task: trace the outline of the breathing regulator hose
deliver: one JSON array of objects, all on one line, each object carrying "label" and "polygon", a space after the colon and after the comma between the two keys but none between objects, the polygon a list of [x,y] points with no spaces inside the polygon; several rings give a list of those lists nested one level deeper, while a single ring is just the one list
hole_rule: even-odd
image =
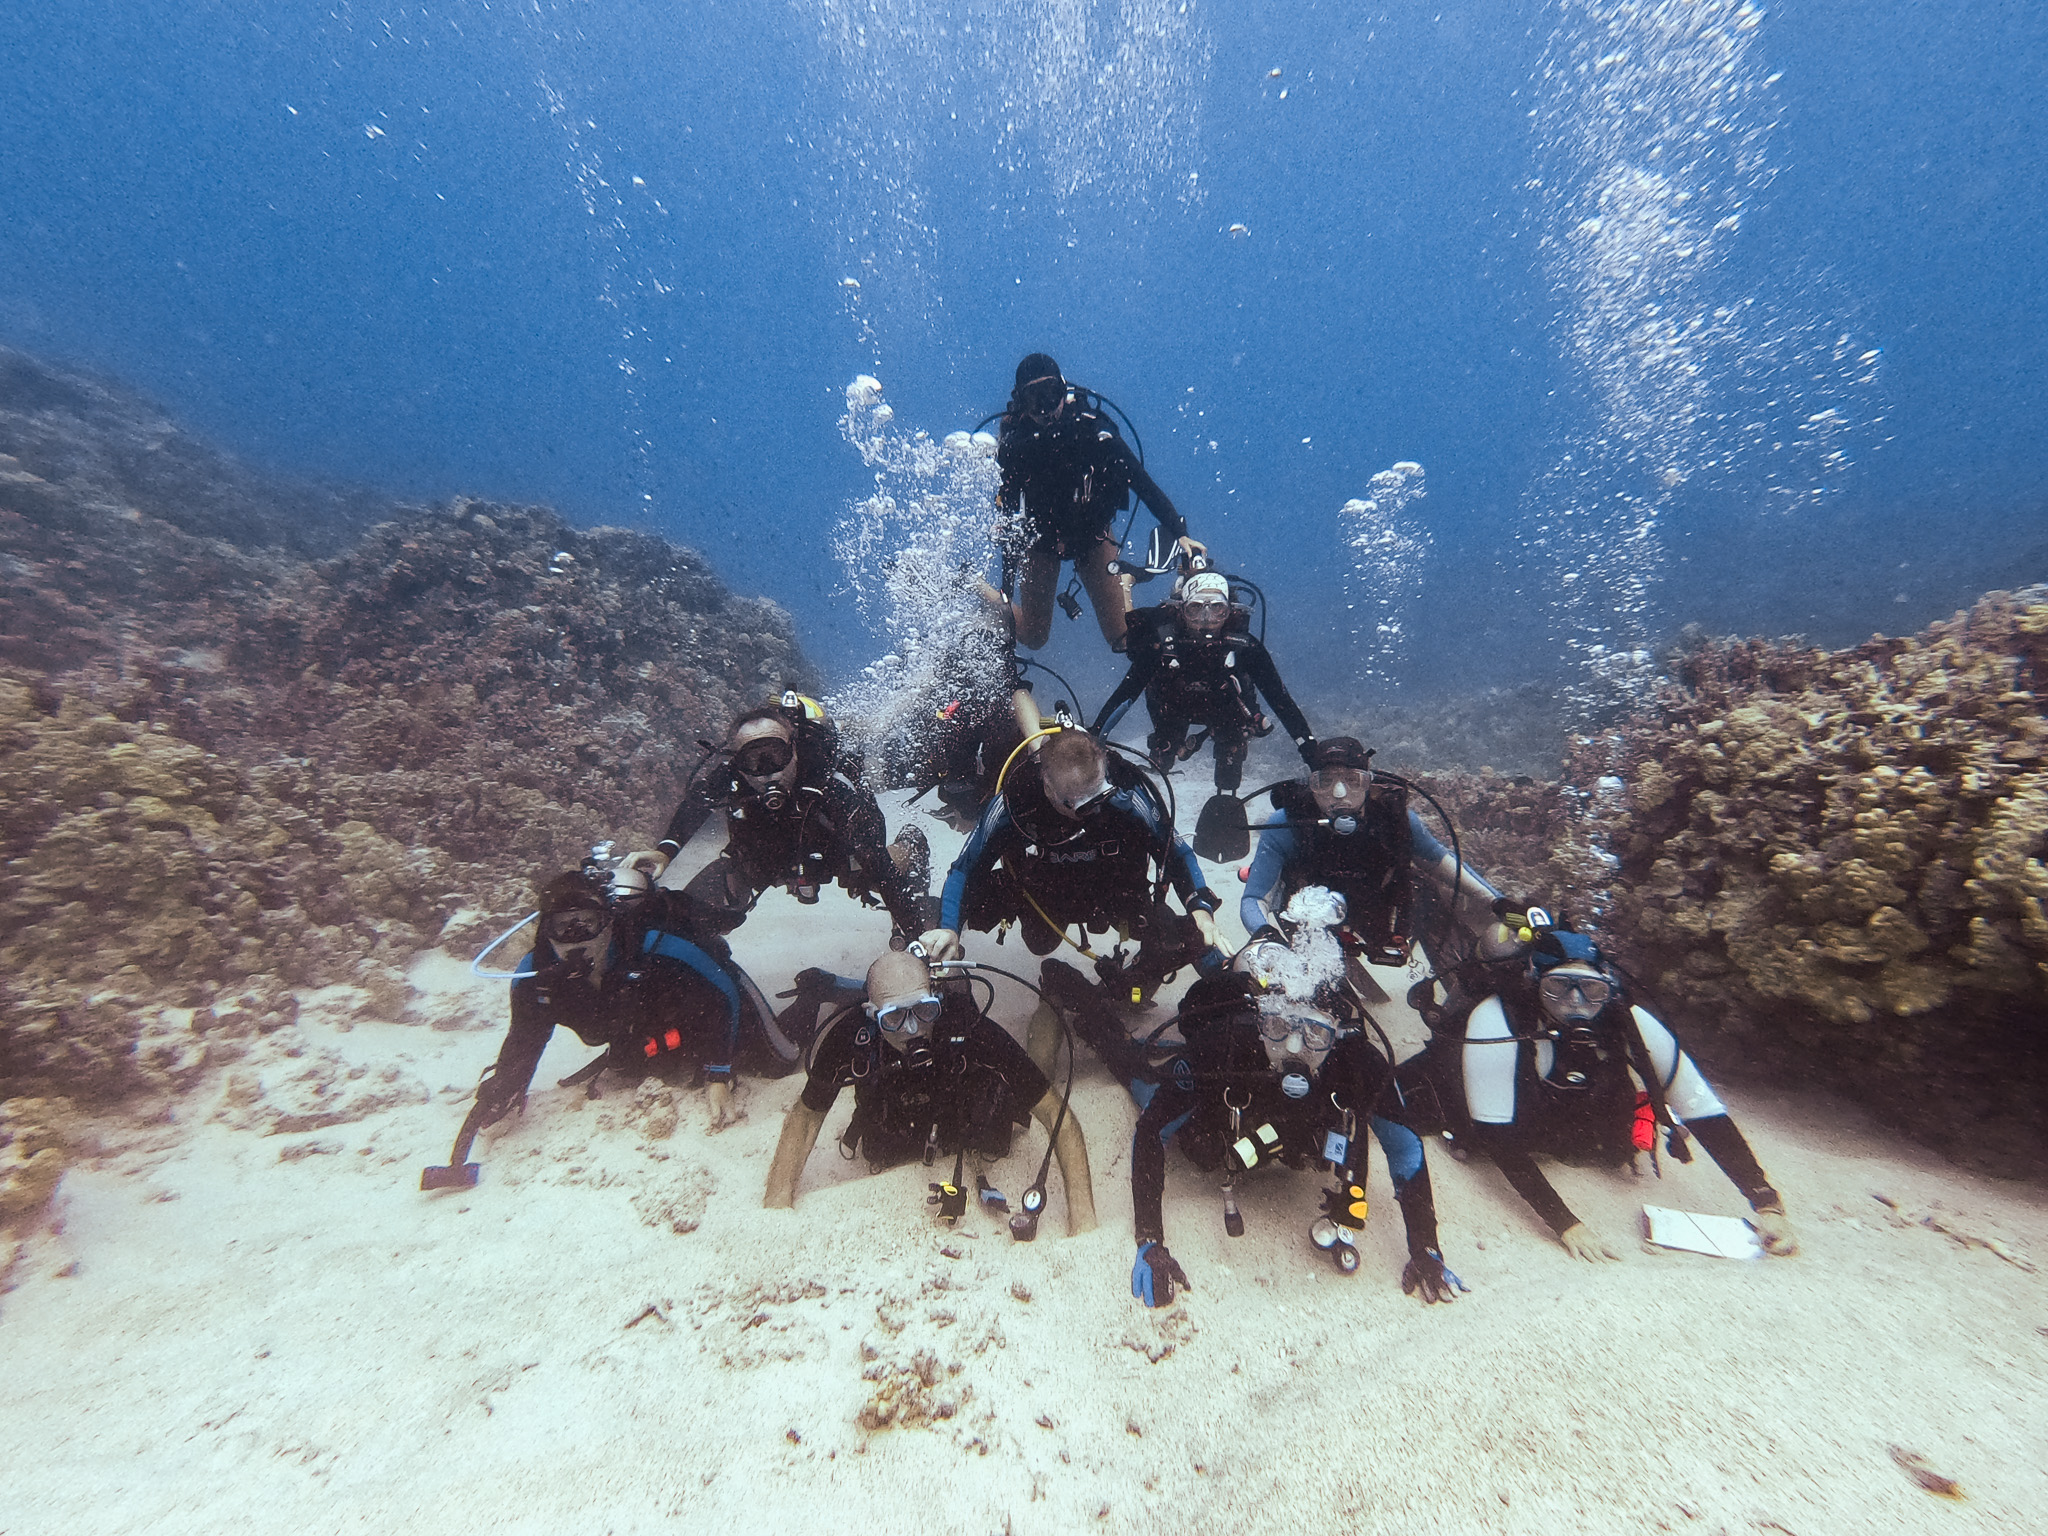
[{"label": "breathing regulator hose", "polygon": [[480,979],[513,981],[533,975],[532,971],[514,971],[504,972],[487,970],[482,968],[488,956],[511,938],[529,923],[536,921],[541,914],[536,911],[525,915],[478,953],[471,963],[471,973]]},{"label": "breathing regulator hose", "polygon": [[1067,1048],[1068,1064],[1059,1111],[1049,1131],[1048,1143],[1034,1181],[1021,1198],[1022,1211],[1011,1219],[1012,1237],[1026,1242],[1035,1237],[1038,1219],[1045,1206],[1047,1185],[1059,1135],[1069,1114],[1076,1063],[1076,1044],[1065,1014],[1038,986],[1009,970],[979,962],[954,960],[928,963],[934,973],[982,972],[1004,977],[1030,990],[1058,1021]]}]

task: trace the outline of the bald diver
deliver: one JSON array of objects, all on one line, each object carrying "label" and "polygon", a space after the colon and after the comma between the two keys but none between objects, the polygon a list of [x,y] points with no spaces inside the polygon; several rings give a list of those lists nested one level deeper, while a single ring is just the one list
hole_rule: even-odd
[{"label": "bald diver", "polygon": [[[847,1157],[863,1156],[876,1171],[918,1159],[955,1158],[954,1176],[932,1186],[939,1215],[951,1223],[966,1213],[963,1163],[968,1156],[998,1158],[1008,1155],[1015,1130],[1035,1116],[1046,1129],[1066,1189],[1069,1235],[1090,1231],[1097,1225],[1085,1140],[1064,1096],[1016,1042],[976,1003],[970,983],[956,971],[934,972],[920,951],[887,952],[871,965],[858,1000],[825,1023],[808,1054],[805,1090],[786,1117],[767,1179],[764,1207],[793,1207],[798,1179],[835,1100],[845,1087],[854,1091],[854,1112],[840,1144]],[[1044,1167],[1010,1227],[1017,1238],[1035,1237],[1037,1216],[1044,1203]],[[980,1178],[978,1192],[982,1206],[1007,1210],[1007,1201]]]}]

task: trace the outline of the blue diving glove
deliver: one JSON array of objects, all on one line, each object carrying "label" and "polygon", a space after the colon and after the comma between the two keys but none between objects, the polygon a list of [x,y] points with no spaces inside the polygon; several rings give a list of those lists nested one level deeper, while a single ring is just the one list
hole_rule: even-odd
[{"label": "blue diving glove", "polygon": [[1132,1294],[1150,1308],[1166,1305],[1173,1299],[1176,1288],[1191,1291],[1192,1287],[1181,1267],[1162,1243],[1148,1240],[1139,1244],[1132,1272]]},{"label": "blue diving glove", "polygon": [[1455,1301],[1458,1293],[1469,1293],[1470,1288],[1445,1265],[1440,1252],[1431,1249],[1412,1254],[1402,1276],[1403,1294],[1416,1295],[1426,1304]]}]

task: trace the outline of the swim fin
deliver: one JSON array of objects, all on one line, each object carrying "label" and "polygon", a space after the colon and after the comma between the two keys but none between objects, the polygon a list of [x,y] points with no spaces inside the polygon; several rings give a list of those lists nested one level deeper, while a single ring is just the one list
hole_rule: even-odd
[{"label": "swim fin", "polygon": [[1230,863],[1244,858],[1250,851],[1250,830],[1244,802],[1232,794],[1219,792],[1208,800],[1200,813],[1192,843],[1193,851],[1201,858],[1214,862]]}]

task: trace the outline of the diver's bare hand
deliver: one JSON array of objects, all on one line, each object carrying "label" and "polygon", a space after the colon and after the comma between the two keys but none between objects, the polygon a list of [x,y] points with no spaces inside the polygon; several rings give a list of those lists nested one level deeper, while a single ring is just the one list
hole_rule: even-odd
[{"label": "diver's bare hand", "polygon": [[918,941],[928,961],[935,963],[959,959],[965,955],[957,933],[950,929],[936,928],[925,932]]},{"label": "diver's bare hand", "polygon": [[1792,1256],[1798,1253],[1799,1247],[1795,1232],[1781,1204],[1756,1209],[1749,1220],[1767,1254],[1774,1256]]},{"label": "diver's bare hand", "polygon": [[725,1080],[714,1080],[706,1086],[706,1100],[710,1118],[709,1133],[715,1134],[735,1123],[741,1116],[733,1101],[732,1083]]},{"label": "diver's bare hand", "polygon": [[1575,1222],[1558,1235],[1559,1242],[1572,1257],[1589,1262],[1618,1261],[1621,1256],[1603,1242],[1582,1222]]}]

